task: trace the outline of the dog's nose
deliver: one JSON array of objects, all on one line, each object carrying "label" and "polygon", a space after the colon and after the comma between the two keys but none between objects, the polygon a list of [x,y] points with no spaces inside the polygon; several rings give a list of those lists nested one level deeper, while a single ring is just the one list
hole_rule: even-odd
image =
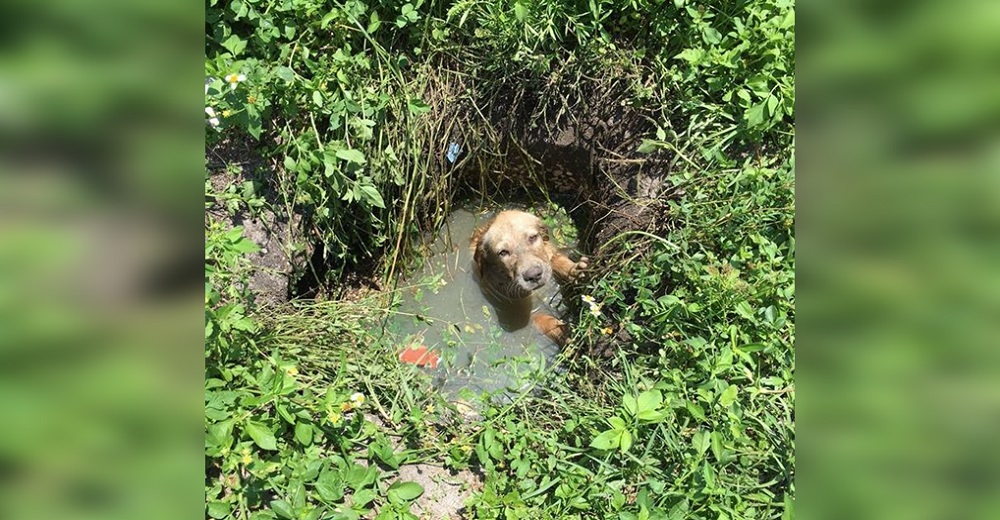
[{"label": "dog's nose", "polygon": [[543,271],[540,266],[535,266],[530,268],[523,273],[522,277],[526,282],[533,283],[537,283],[541,279]]}]

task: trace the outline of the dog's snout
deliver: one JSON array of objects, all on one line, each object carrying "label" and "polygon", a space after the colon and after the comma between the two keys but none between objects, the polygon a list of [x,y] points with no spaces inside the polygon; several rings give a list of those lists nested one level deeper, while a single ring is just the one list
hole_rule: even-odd
[{"label": "dog's snout", "polygon": [[532,283],[536,283],[540,281],[543,273],[542,267],[537,265],[532,267],[527,270],[522,274],[522,278],[527,282]]}]

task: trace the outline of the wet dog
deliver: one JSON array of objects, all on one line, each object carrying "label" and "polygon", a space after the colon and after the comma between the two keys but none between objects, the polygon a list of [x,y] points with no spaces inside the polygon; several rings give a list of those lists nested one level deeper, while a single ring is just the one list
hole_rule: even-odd
[{"label": "wet dog", "polygon": [[548,229],[542,221],[534,215],[520,211],[503,211],[474,232],[471,241],[474,269],[483,292],[496,309],[501,325],[510,330],[522,328],[530,320],[538,330],[560,345],[566,341],[568,333],[566,324],[550,314],[533,311],[531,296],[534,291],[551,282],[553,277],[564,282],[576,280],[588,267],[590,261],[585,257],[575,262],[555,247],[550,241]]}]

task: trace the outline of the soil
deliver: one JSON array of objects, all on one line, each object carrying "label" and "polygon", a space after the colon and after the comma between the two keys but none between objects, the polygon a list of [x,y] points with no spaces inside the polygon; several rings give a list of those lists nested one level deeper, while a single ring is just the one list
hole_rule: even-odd
[{"label": "soil", "polygon": [[445,520],[459,520],[464,518],[465,501],[473,496],[473,492],[482,491],[482,477],[469,470],[456,471],[427,464],[400,465],[398,476],[398,480],[416,482],[424,488],[424,493],[413,504],[411,510],[422,519]]},{"label": "soil", "polygon": [[210,185],[214,194],[224,194],[234,187],[238,193],[245,181],[255,182],[257,188],[257,194],[265,203],[263,207],[251,210],[244,204],[229,207],[223,199],[216,199],[207,212],[217,221],[224,223],[227,229],[243,225],[245,236],[260,247],[260,252],[249,254],[253,269],[250,280],[250,287],[258,304],[265,305],[279,304],[288,301],[291,291],[291,280],[306,269],[307,253],[313,249],[304,238],[301,215],[286,216],[276,212],[271,208],[282,208],[284,204],[277,189],[277,178],[274,168],[261,157],[252,141],[237,141],[227,140],[219,143],[207,152]]}]

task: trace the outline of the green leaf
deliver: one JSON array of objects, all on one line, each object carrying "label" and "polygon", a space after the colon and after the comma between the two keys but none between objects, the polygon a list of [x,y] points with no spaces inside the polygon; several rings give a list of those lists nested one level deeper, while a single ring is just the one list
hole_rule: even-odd
[{"label": "green leaf", "polygon": [[651,153],[661,149],[665,147],[663,144],[657,141],[648,139],[644,139],[643,141],[637,149],[637,152],[645,154]]},{"label": "green leaf", "polygon": [[705,490],[713,490],[715,487],[715,472],[713,468],[706,461],[702,467],[702,473],[705,483]]},{"label": "green leaf", "polygon": [[232,431],[234,423],[234,419],[229,419],[216,423],[212,424],[207,428],[206,437],[206,448],[211,448],[215,450],[219,450],[231,447],[233,441],[232,436]]},{"label": "green leaf", "polygon": [[638,419],[645,422],[659,422],[667,418],[667,414],[660,410],[647,410],[639,412],[636,416]]},{"label": "green leaf", "polygon": [[514,7],[515,15],[517,20],[523,22],[528,14],[528,8],[521,2],[515,2]]},{"label": "green leaf", "polygon": [[315,483],[315,489],[321,499],[331,503],[340,501],[344,495],[344,484],[337,472],[328,470],[324,470]]},{"label": "green leaf", "polygon": [[364,489],[354,493],[352,496],[352,500],[354,505],[360,507],[365,507],[369,503],[375,499],[376,495],[375,491],[370,489]]},{"label": "green leaf", "polygon": [[637,408],[638,412],[657,410],[662,404],[663,400],[661,392],[655,389],[653,390],[645,391],[638,396],[637,403]]},{"label": "green leaf", "polygon": [[692,438],[692,445],[700,455],[704,455],[710,446],[711,442],[711,436],[702,430],[700,430],[694,434]]},{"label": "green leaf", "polygon": [[304,446],[308,446],[312,444],[314,435],[313,432],[313,425],[307,422],[300,422],[295,425],[295,439]]},{"label": "green leaf", "polygon": [[722,437],[720,433],[714,430],[711,434],[711,448],[716,461],[722,462],[724,453],[724,449],[722,445]]},{"label": "green leaf", "polygon": [[360,515],[355,509],[351,508],[340,508],[340,511],[335,512],[330,518],[330,520],[360,520]]},{"label": "green leaf", "polygon": [[748,126],[752,128],[760,126],[764,120],[764,111],[765,103],[761,102],[746,110],[744,117],[745,117]]},{"label": "green leaf", "polygon": [[416,115],[420,115],[431,111],[431,107],[429,105],[418,98],[411,98],[408,103],[409,110],[411,114]]},{"label": "green leaf", "polygon": [[240,55],[247,46],[247,42],[234,34],[227,39],[222,43],[222,46],[231,52],[235,56]]},{"label": "green leaf", "polygon": [[260,251],[260,247],[252,241],[244,238],[232,244],[232,249],[241,253],[251,253]]},{"label": "green leaf", "polygon": [[786,493],[783,499],[784,510],[782,513],[782,520],[793,520],[795,516],[794,505],[794,500],[792,496]]},{"label": "green leaf", "polygon": [[768,114],[775,115],[777,107],[779,103],[779,99],[772,94],[769,94],[766,100]]},{"label": "green leaf", "polygon": [[339,158],[352,163],[361,164],[365,164],[366,160],[364,155],[361,151],[354,149],[342,149],[337,151],[335,155]]},{"label": "green leaf", "polygon": [[601,450],[610,450],[618,447],[620,442],[620,430],[614,429],[610,429],[599,434],[593,439],[590,445],[592,447]]},{"label": "green leaf", "polygon": [[752,321],[754,320],[752,309],[747,301],[741,301],[735,305],[735,309],[737,314],[745,319]]},{"label": "green leaf", "polygon": [[230,515],[231,511],[231,505],[227,503],[216,501],[208,502],[207,510],[208,514],[211,518],[220,519],[224,518]]},{"label": "green leaf", "polygon": [[356,490],[366,487],[374,482],[378,474],[376,467],[366,467],[353,463],[343,475],[347,485]]},{"label": "green leaf", "polygon": [[283,500],[272,500],[270,503],[271,510],[275,512],[279,517],[291,520],[295,518],[290,504]]},{"label": "green leaf", "polygon": [[255,139],[259,139],[262,132],[262,121],[260,115],[256,115],[250,114],[251,111],[248,104],[248,115],[247,130]]},{"label": "green leaf", "polygon": [[722,39],[722,36],[719,31],[709,26],[703,29],[703,37],[705,42],[711,45],[714,45],[720,43]]},{"label": "green leaf", "polygon": [[736,399],[738,395],[738,387],[735,385],[729,385],[722,393],[720,397],[720,404],[725,408],[729,408],[733,403]]},{"label": "green leaf", "polygon": [[693,49],[689,48],[684,50],[676,55],[675,54],[675,58],[678,59],[683,60],[693,65],[701,62],[705,54],[705,51],[701,49]]},{"label": "green leaf", "polygon": [[686,404],[686,408],[692,416],[696,419],[700,421],[704,421],[706,417],[703,408],[699,404],[689,401]]},{"label": "green leaf", "polygon": [[627,428],[625,421],[619,417],[612,417],[608,419],[609,424],[615,429],[620,430]]},{"label": "green leaf", "polygon": [[359,189],[365,200],[372,206],[380,208],[385,208],[385,204],[381,195],[375,187],[371,185],[361,185]]},{"label": "green leaf", "polygon": [[404,502],[409,502],[421,496],[424,492],[424,488],[416,482],[406,481],[408,482],[399,482],[399,481],[389,486],[387,494],[391,502],[394,497],[398,500]]},{"label": "green leaf", "polygon": [[255,421],[248,420],[245,426],[245,429],[248,434],[259,447],[266,450],[275,450],[277,449],[275,436],[271,430],[263,424]]},{"label": "green leaf", "polygon": [[627,452],[631,446],[633,440],[631,432],[626,429],[625,430],[621,430],[619,444],[622,452]]},{"label": "green leaf", "polygon": [[369,458],[377,458],[390,467],[394,469],[398,468],[400,464],[400,459],[396,454],[392,446],[384,438],[380,438],[373,442],[369,446]]},{"label": "green leaf", "polygon": [[341,11],[335,9],[324,16],[321,20],[320,27],[325,30],[331,22],[340,16]]},{"label": "green leaf", "polygon": [[314,90],[312,93],[312,100],[314,104],[318,107],[322,107],[324,103],[322,93],[318,90]]},{"label": "green leaf", "polygon": [[292,69],[288,67],[284,66],[280,66],[275,69],[274,73],[277,77],[289,83],[294,81],[294,73]]},{"label": "green leaf", "polygon": [[635,416],[638,410],[638,405],[637,398],[634,396],[629,394],[625,394],[622,399],[623,407],[629,415]]},{"label": "green leaf", "polygon": [[381,21],[377,12],[378,11],[372,11],[370,15],[369,22],[367,29],[367,33],[371,34],[378,30],[381,24]]},{"label": "green leaf", "polygon": [[[487,428],[480,439],[480,442],[485,450],[487,455],[494,460],[501,460],[504,458],[503,447],[501,443],[496,440],[496,431],[492,428]],[[487,309],[484,305],[483,309]]]}]

